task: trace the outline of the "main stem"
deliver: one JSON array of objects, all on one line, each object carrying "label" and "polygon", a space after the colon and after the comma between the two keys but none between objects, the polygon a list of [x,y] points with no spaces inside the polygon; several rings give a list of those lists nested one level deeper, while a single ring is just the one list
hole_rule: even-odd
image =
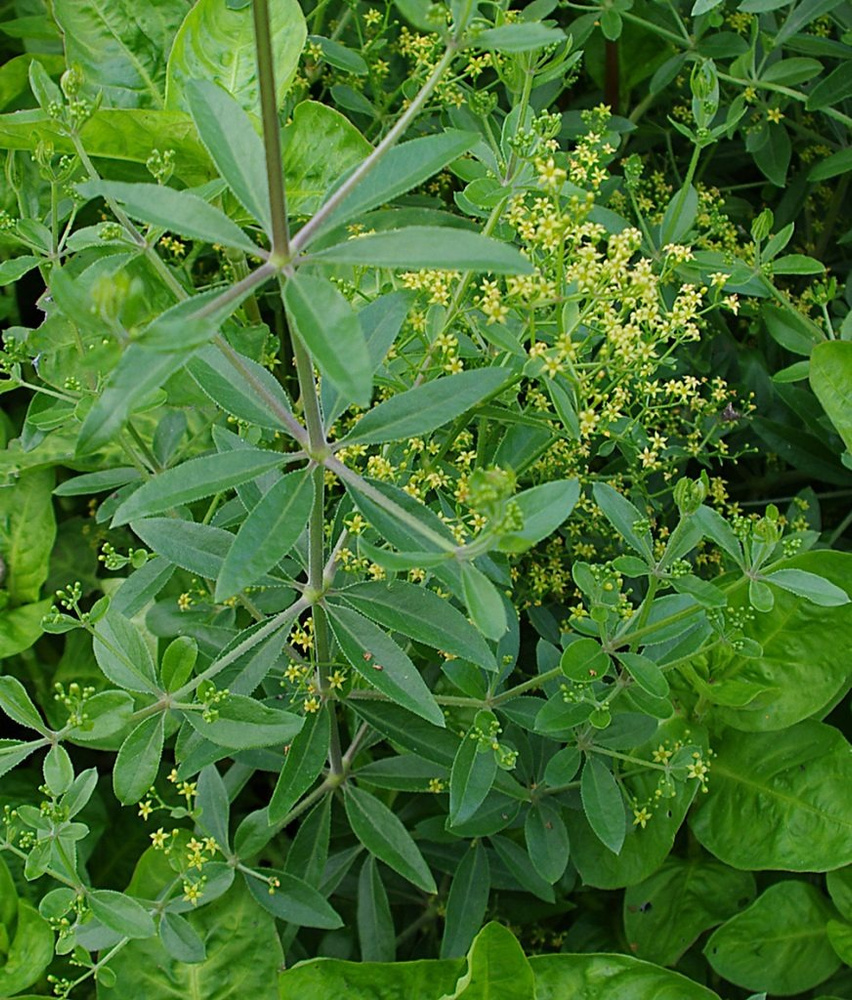
[{"label": "main stem", "polygon": [[259,87],[272,226],[272,258],[277,262],[286,262],[290,257],[290,247],[286,201],[281,155],[280,126],[278,115],[268,4],[268,0],[254,0],[253,8]]}]

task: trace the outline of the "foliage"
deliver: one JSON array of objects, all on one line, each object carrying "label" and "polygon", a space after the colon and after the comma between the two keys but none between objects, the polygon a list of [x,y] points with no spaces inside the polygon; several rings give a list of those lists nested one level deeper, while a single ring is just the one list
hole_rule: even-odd
[{"label": "foliage", "polygon": [[850,993],[852,873],[847,640],[852,622],[850,348],[846,191],[850,172],[849,9],[835,0],[561,3],[363,2],[9,0],[0,7],[8,61],[0,72],[0,141],[7,158],[0,227],[5,412],[0,470],[0,708],[10,722],[0,746],[0,993],[81,997],[361,997],[640,1000]]}]

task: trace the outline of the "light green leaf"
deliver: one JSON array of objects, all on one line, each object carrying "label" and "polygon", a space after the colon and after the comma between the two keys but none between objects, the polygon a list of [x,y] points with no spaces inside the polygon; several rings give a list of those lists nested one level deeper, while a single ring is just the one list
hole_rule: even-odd
[{"label": "light green leaf", "polygon": [[279,978],[279,993],[276,1000],[328,1000],[333,997],[348,1000],[374,1000],[395,995],[406,1000],[434,1000],[442,991],[453,990],[460,972],[461,962],[455,959],[446,961],[426,960],[386,963],[354,962],[328,958],[319,958],[299,963],[286,971]]},{"label": "light green leaf", "polygon": [[343,653],[352,666],[369,684],[389,697],[392,701],[441,728],[445,725],[444,716],[422,676],[406,654],[389,635],[371,621],[355,611],[337,604],[329,604],[328,611],[332,629]]},{"label": "light green leaf", "polygon": [[291,742],[268,807],[269,821],[272,825],[283,819],[298,800],[313,784],[325,764],[328,752],[330,734],[328,710],[324,710],[306,719],[303,727]]},{"label": "light green leaf", "polygon": [[[184,20],[175,38],[168,61],[166,91],[166,108],[188,110],[189,103],[187,90],[191,81],[200,79],[212,81],[228,92],[250,113],[258,113],[259,95],[252,11],[250,5],[238,10],[222,4],[220,0],[198,0]],[[270,30],[277,103],[280,107],[292,81],[306,37],[306,25],[298,0],[273,0],[269,4]]]},{"label": "light green leaf", "polygon": [[530,274],[533,266],[513,246],[468,230],[426,226],[411,226],[404,229],[390,230],[364,235],[317,252],[310,256],[311,262],[412,269],[428,268],[468,270],[504,274]]},{"label": "light green leaf", "polygon": [[476,627],[488,638],[497,640],[507,632],[508,624],[502,599],[494,584],[478,569],[470,563],[462,563],[461,568],[461,577],[465,603]]},{"label": "light green leaf", "polygon": [[7,716],[19,724],[42,733],[46,733],[46,728],[38,711],[29,696],[23,684],[14,676],[0,676],[0,707]]},{"label": "light green leaf", "polygon": [[246,448],[192,459],[152,477],[130,496],[115,512],[113,524],[117,526],[129,523],[133,519],[150,516],[224,491],[252,480],[281,464],[282,454],[254,448]]},{"label": "light green leaf", "polygon": [[852,784],[852,756],[848,742],[836,729],[808,719],[779,732],[739,733],[730,730],[718,747],[718,755],[713,760],[708,794],[700,796],[697,809],[690,815],[690,824],[699,841],[719,859],[737,868],[759,870],[824,871],[852,863],[852,804],[844,790]]},{"label": "light green leaf", "polygon": [[478,138],[472,133],[450,130],[440,134],[413,139],[391,149],[364,178],[336,207],[317,230],[317,234],[324,232],[370,210],[389,203],[395,198],[419,185],[469,150]]},{"label": "light green leaf", "polygon": [[303,101],[294,108],[291,122],[283,129],[282,141],[288,211],[295,216],[309,216],[316,212],[329,189],[344,173],[364,159],[372,150],[372,146],[346,117],[331,107],[314,101]]},{"label": "light green leaf", "polygon": [[111,608],[95,627],[96,631],[93,646],[98,665],[106,677],[119,687],[132,691],[155,692],[157,688],[155,664],[149,647],[137,628],[132,622]]},{"label": "light green leaf", "polygon": [[111,198],[121,203],[132,217],[161,227],[193,240],[237,248],[250,255],[257,255],[260,249],[228,216],[195,194],[156,184],[112,181],[88,181],[76,186],[80,193],[87,199],[99,197]]},{"label": "light green leaf", "polygon": [[363,582],[347,588],[340,594],[344,600],[375,622],[418,641],[476,664],[491,672],[496,669],[494,655],[478,631],[447,601],[428,589],[400,580],[387,582]]},{"label": "light green leaf", "polygon": [[660,229],[660,245],[664,248],[667,244],[680,242],[687,234],[693,225],[698,212],[699,203],[698,194],[695,188],[691,184],[676,192],[669,202]]},{"label": "light green leaf", "polygon": [[826,923],[835,913],[828,900],[813,885],[798,881],[784,881],[771,886],[745,911],[733,917],[714,932],[704,948],[704,954],[715,971],[724,978],[742,987],[785,995],[798,994],[815,987],[837,970],[841,963],[827,936]]},{"label": "light green leaf", "polygon": [[833,903],[846,920],[852,921],[852,867],[846,867],[827,872],[826,880],[827,888]]},{"label": "light green leaf", "polygon": [[[42,976],[52,960],[54,951],[54,934],[49,924],[27,900],[18,899],[14,935],[0,959],[0,995],[11,996],[36,983]],[[12,906],[16,902],[13,895]]]},{"label": "light green leaf", "polygon": [[135,803],[142,799],[155,782],[160,762],[164,740],[164,714],[160,712],[143,720],[124,740],[117,756],[113,770],[113,787],[117,798],[125,805]]},{"label": "light green leaf", "polygon": [[467,969],[459,979],[453,992],[445,994],[440,1000],[529,1000],[536,995],[535,976],[519,942],[508,928],[492,920],[476,935],[469,951]]},{"label": "light green leaf", "polygon": [[679,974],[626,955],[606,954],[547,954],[530,956],[529,961],[535,975],[536,1000],[663,1000],[719,1000],[718,994]]},{"label": "light green leaf", "polygon": [[283,297],[291,323],[300,339],[312,355],[321,372],[334,383],[347,398],[363,407],[369,404],[372,386],[372,369],[365,339],[357,315],[339,290],[327,278],[306,274],[299,270],[285,285]]},{"label": "light green leaf", "polygon": [[186,964],[170,955],[156,937],[146,941],[132,941],[111,959],[109,966],[118,976],[112,988],[98,987],[98,1000],[232,1000],[236,996],[250,997],[254,1000],[279,1000],[276,980],[284,958],[273,917],[260,908],[239,880],[224,896],[188,914],[186,919],[205,947],[207,956],[201,963]]},{"label": "light green leaf", "polygon": [[433,893],[437,891],[433,877],[416,844],[397,816],[375,797],[349,783],[345,788],[344,804],[351,827],[359,841],[374,855],[413,884],[427,893]]},{"label": "light green leaf", "polygon": [[283,477],[269,489],[243,522],[224,561],[216,583],[215,600],[220,601],[237,594],[275,566],[291,549],[304,529],[310,515],[314,494],[312,475],[306,471],[297,471]]},{"label": "light green leaf", "polygon": [[362,866],[358,881],[357,913],[356,917],[362,962],[393,962],[395,955],[395,930],[387,895],[375,857],[369,856]]},{"label": "light green leaf", "polygon": [[260,364],[232,350],[225,354],[219,346],[210,345],[196,352],[186,364],[186,369],[202,390],[226,412],[244,421],[269,429],[289,431],[289,426],[282,416],[291,412],[290,403],[284,390],[274,376]]},{"label": "light green leaf", "polygon": [[475,813],[490,791],[497,772],[497,762],[495,754],[489,746],[481,753],[479,740],[469,733],[460,743],[453,764],[450,776],[450,803],[448,823],[450,827],[461,825]]},{"label": "light green leaf", "polygon": [[40,602],[0,611],[0,660],[12,656],[29,648],[43,634],[42,620],[51,608],[52,600],[48,598]]},{"label": "light green leaf", "polygon": [[447,902],[441,950],[441,959],[461,957],[468,951],[485,915],[490,891],[490,876],[487,852],[481,842],[476,842],[465,853],[453,877]]},{"label": "light green leaf", "polygon": [[805,598],[812,603],[822,607],[837,607],[850,603],[850,598],[847,592],[819,575],[798,569],[779,569],[763,577],[764,580],[789,592]]},{"label": "light green leaf", "polygon": [[513,499],[520,511],[524,525],[518,530],[500,537],[497,547],[503,552],[519,552],[524,551],[551,535],[571,514],[579,497],[579,480],[572,479],[546,483],[518,493]]},{"label": "light green leaf", "polygon": [[754,879],[750,872],[741,872],[702,856],[685,859],[672,856],[648,879],[626,890],[624,901],[624,929],[631,949],[638,957],[663,965],[673,965],[704,931],[730,918],[753,900],[756,892]]},{"label": "light green leaf", "polygon": [[260,870],[264,877],[274,876],[281,883],[271,895],[266,883],[244,873],[246,884],[251,895],[259,905],[279,919],[295,925],[328,929],[334,929],[343,926],[341,918],[318,891],[300,878],[279,870],[265,868]]},{"label": "light green leaf", "polygon": [[[746,622],[743,630],[745,638],[757,642],[763,650],[759,656],[744,658],[733,648],[718,647],[692,661],[701,676],[709,678],[705,694],[710,701],[719,700],[711,712],[714,718],[737,729],[748,731],[783,729],[830,706],[848,689],[852,679],[846,666],[837,654],[852,629],[852,605],[825,608],[788,592],[773,588],[774,604],[772,611],[758,615]],[[820,575],[845,592],[852,590],[852,554],[821,550],[804,553],[784,562],[781,566]],[[729,607],[736,611],[746,607],[748,589],[744,580],[728,592]],[[736,705],[727,704],[729,693],[735,687],[739,692]]]},{"label": "light green leaf", "polygon": [[0,262],[0,287],[15,283],[22,277],[37,266],[41,262],[41,258],[29,255],[16,257]]},{"label": "light green leaf", "polygon": [[214,721],[205,721],[199,712],[186,713],[187,722],[204,738],[217,745],[232,749],[248,749],[289,743],[302,727],[305,719],[292,713],[269,707],[249,697],[231,694],[217,706],[218,716]]},{"label": "light green leaf", "polygon": [[36,750],[48,744],[46,739],[35,740],[24,742],[17,740],[0,739],[0,778],[25,760]]},{"label": "light green leaf", "polygon": [[191,5],[189,0],[148,0],[143,5],[131,0],[55,0],[52,12],[63,35],[67,66],[79,66],[90,92],[102,91],[105,105],[124,108],[162,108],[166,77],[166,57],[177,29]]},{"label": "light green leaf", "polygon": [[169,645],[163,653],[160,665],[160,676],[165,691],[174,692],[184,685],[192,674],[197,660],[198,652],[198,646],[196,640],[188,636],[178,636]]},{"label": "light green leaf", "polygon": [[95,917],[106,926],[124,936],[132,939],[152,937],[156,933],[154,923],[150,914],[138,901],[127,895],[111,890],[96,889],[87,892],[87,900]]},{"label": "light green leaf", "polygon": [[190,80],[185,89],[190,111],[200,137],[221,175],[245,209],[259,222],[267,235],[271,237],[271,219],[263,144],[251,120],[239,102],[223,88],[208,80]]},{"label": "light green leaf", "polygon": [[594,756],[585,762],[581,778],[581,796],[585,815],[592,829],[604,845],[617,855],[621,850],[626,832],[625,804],[620,790],[609,768]]},{"label": "light green leaf", "polygon": [[393,396],[367,412],[343,440],[344,444],[375,444],[395,440],[401,440],[427,434],[471,409],[486,398],[492,396],[511,380],[511,374],[498,367],[466,371],[431,381]]},{"label": "light green leaf", "polygon": [[43,763],[43,772],[45,783],[52,795],[57,796],[63,795],[71,786],[74,780],[74,772],[73,765],[67,751],[61,744],[54,744],[49,750]]},{"label": "light green leaf", "polygon": [[55,479],[52,467],[22,472],[13,485],[0,490],[0,546],[6,574],[3,583],[13,601],[23,604],[37,601],[43,584],[47,578],[50,558],[56,534],[56,526],[51,495]]},{"label": "light green leaf", "polygon": [[480,32],[475,36],[475,45],[482,48],[511,53],[531,51],[559,44],[567,37],[561,29],[547,26],[537,22],[506,24]]},{"label": "light green leaf", "polygon": [[650,532],[647,526],[647,518],[625,497],[608,484],[598,482],[593,485],[594,500],[607,519],[626,542],[648,560],[653,557]]},{"label": "light green leaf", "polygon": [[206,579],[215,580],[221,571],[224,559],[233,543],[234,535],[226,530],[201,523],[166,517],[134,520],[131,526],[135,534],[149,547],[171,563]]},{"label": "light green leaf", "polygon": [[852,398],[852,344],[848,341],[833,341],[821,343],[815,346],[811,355],[811,363],[809,376],[811,387],[840,435],[847,449],[852,452],[852,407],[849,402]]}]

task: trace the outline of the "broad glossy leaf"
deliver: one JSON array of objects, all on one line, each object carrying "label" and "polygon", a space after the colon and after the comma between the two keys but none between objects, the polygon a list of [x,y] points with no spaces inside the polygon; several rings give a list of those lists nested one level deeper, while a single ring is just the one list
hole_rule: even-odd
[{"label": "broad glossy leaf", "polygon": [[450,130],[443,133],[410,140],[391,149],[364,178],[337,206],[316,232],[324,232],[370,210],[389,203],[395,198],[419,185],[469,150],[478,138],[472,133]]},{"label": "broad glossy leaf", "polygon": [[456,1000],[461,997],[467,1000],[490,1000],[498,997],[502,1000],[527,1000],[536,995],[535,976],[519,942],[508,928],[492,920],[475,937],[468,954],[466,971],[459,979],[453,992],[442,1000]]},{"label": "broad glossy leaf", "polygon": [[469,410],[484,399],[492,395],[511,380],[511,374],[497,367],[471,370],[437,379],[395,395],[367,412],[343,440],[345,444],[373,444],[425,435]]},{"label": "broad glossy leaf", "polygon": [[441,959],[462,957],[469,949],[476,933],[480,927],[486,911],[490,890],[490,876],[487,852],[481,842],[476,842],[465,853],[453,877],[447,902],[443,936],[441,944]]},{"label": "broad glossy leaf", "polygon": [[809,376],[811,387],[840,435],[848,451],[852,451],[852,416],[850,404],[852,397],[852,344],[848,341],[833,341],[817,344],[812,351]]},{"label": "broad glossy leaf", "polygon": [[116,511],[113,522],[116,526],[126,524],[137,518],[147,517],[213,495],[254,479],[281,464],[282,454],[253,448],[246,448],[188,460],[151,478],[130,496]]},{"label": "broad glossy leaf", "polygon": [[156,670],[151,650],[135,625],[128,619],[111,608],[95,627],[96,631],[93,646],[98,665],[106,677],[118,686],[130,691],[152,692],[157,690]]},{"label": "broad glossy leaf", "polygon": [[3,585],[15,603],[23,604],[38,601],[43,583],[47,578],[50,558],[56,534],[56,526],[51,497],[55,479],[53,469],[45,468],[22,472],[13,485],[0,490],[0,523],[4,524],[2,549],[5,572]]},{"label": "broad glossy leaf", "polygon": [[341,595],[346,602],[381,625],[428,645],[467,660],[491,671],[496,669],[494,656],[480,634],[455,607],[429,590],[398,579],[387,583],[367,581],[346,589]]},{"label": "broad glossy leaf", "polygon": [[185,89],[185,94],[193,120],[203,143],[220,173],[244,208],[259,222],[267,235],[271,236],[271,219],[263,144],[249,116],[237,100],[223,87],[208,80],[190,80]]},{"label": "broad glossy leaf", "polygon": [[673,965],[704,931],[730,918],[753,900],[756,892],[752,873],[738,871],[708,858],[699,856],[686,859],[672,856],[652,875],[641,883],[627,889],[624,900],[624,926],[630,948],[638,957],[664,965]]},{"label": "broad glossy leaf", "polygon": [[112,181],[88,181],[78,185],[78,189],[86,198],[105,197],[121,202],[132,217],[159,226],[193,240],[237,248],[251,255],[258,255],[259,249],[228,216],[195,194],[155,184]]},{"label": "broad glossy leaf", "polygon": [[626,832],[625,804],[620,790],[609,768],[594,756],[585,762],[581,778],[581,796],[585,815],[592,829],[604,845],[617,855],[621,851]]},{"label": "broad glossy leaf", "polygon": [[814,886],[804,882],[790,880],[772,885],[747,909],[729,920],[714,932],[704,948],[704,954],[715,971],[726,979],[748,989],[766,991],[782,995],[799,994],[821,983],[837,970],[841,962],[828,939],[826,924],[834,915],[834,910],[826,897]]},{"label": "broad glossy leaf", "polygon": [[249,697],[232,694],[217,706],[219,716],[213,721],[207,722],[196,712],[186,714],[187,719],[197,732],[212,743],[232,749],[248,749],[289,743],[302,727],[305,719],[289,712],[269,707]]},{"label": "broad glossy leaf", "polygon": [[87,90],[103,92],[105,105],[124,108],[162,108],[166,77],[166,58],[175,34],[191,5],[190,0],[150,0],[142,5],[130,0],[55,0],[53,15],[62,32],[68,66],[78,66],[84,75]]},{"label": "broad glossy leaf", "polygon": [[122,744],[113,768],[113,785],[116,796],[122,804],[132,804],[144,797],[155,781],[159,767],[164,741],[164,714],[160,712],[143,720],[128,736]]},{"label": "broad glossy leaf", "polygon": [[810,719],[779,732],[751,733],[727,732],[713,761],[708,795],[701,795],[697,809],[690,817],[690,826],[702,844],[718,858],[736,868],[757,870],[826,871],[852,862],[852,804],[843,790],[852,782],[852,756],[848,742],[836,729]]},{"label": "broad glossy leaf", "polygon": [[829,872],[826,877],[826,885],[832,901],[842,915],[847,920],[852,921],[852,868],[848,866]]},{"label": "broad glossy leaf", "polygon": [[242,881],[238,881],[223,897],[186,914],[187,920],[204,945],[207,957],[202,963],[186,964],[172,957],[156,938],[144,941],[133,941],[115,955],[108,965],[116,973],[117,981],[112,988],[98,987],[99,1000],[201,1000],[231,1000],[235,996],[251,997],[255,1000],[278,1000],[277,975],[284,958],[273,917],[262,909],[249,894]]},{"label": "broad glossy leaf", "polygon": [[369,962],[392,962],[395,957],[395,930],[387,895],[375,857],[369,856],[362,866],[358,881],[357,918],[358,935],[362,961]]},{"label": "broad glossy leaf", "polygon": [[[772,588],[774,600],[773,611],[758,614],[744,625],[744,636],[760,644],[762,655],[744,658],[733,648],[718,647],[692,661],[700,673],[712,681],[707,690],[708,699],[719,696],[720,704],[713,708],[712,715],[718,721],[744,731],[781,730],[811,715],[818,715],[846,691],[852,681],[847,666],[837,652],[845,643],[852,627],[852,604],[836,607],[824,607],[777,588]],[[848,592],[852,591],[852,554],[821,550],[809,552],[785,561],[780,568],[803,570],[826,578],[837,587]],[[747,586],[744,581],[727,593],[731,609],[745,608],[747,599]],[[738,707],[727,707],[723,699],[733,684],[743,691]],[[750,699],[745,693],[749,688],[753,695]]]},{"label": "broad glossy leaf", "polygon": [[416,844],[397,816],[375,797],[361,789],[346,785],[344,801],[347,816],[353,831],[361,843],[374,855],[417,887],[428,893],[437,892],[433,877]]},{"label": "broad glossy leaf", "polygon": [[450,777],[450,805],[448,823],[451,828],[465,822],[475,813],[491,789],[497,772],[497,762],[495,754],[489,747],[481,751],[479,742],[472,734],[468,734],[461,742],[454,761]]},{"label": "broad glossy leaf", "polygon": [[277,918],[299,926],[316,927],[324,929],[334,929],[342,926],[343,922],[337,913],[320,893],[306,882],[296,876],[280,870],[264,868],[260,870],[265,877],[274,876],[281,884],[271,895],[266,883],[244,873],[246,884],[251,895],[259,905]]},{"label": "broad glossy leaf", "polygon": [[16,917],[13,937],[11,921],[4,929],[11,938],[0,961],[0,993],[11,996],[32,985],[40,979],[52,960],[54,951],[54,933],[49,924],[28,901],[12,896],[11,905],[16,907]]},{"label": "broad glossy leaf", "polygon": [[347,398],[363,407],[369,404],[372,385],[372,369],[365,339],[357,314],[339,290],[327,278],[306,274],[300,271],[286,282],[283,294],[285,306],[296,333],[312,355],[321,372],[334,383]]},{"label": "broad glossy leaf", "polygon": [[279,978],[277,1000],[328,1000],[334,996],[348,1000],[376,1000],[386,995],[403,997],[407,1000],[432,1000],[454,989],[463,964],[458,960],[426,960],[388,963],[356,962],[327,958],[319,958],[299,963],[285,971]]},{"label": "broad glossy leaf", "polygon": [[356,672],[372,686],[386,695],[395,703],[411,711],[437,726],[445,726],[443,713],[422,677],[407,655],[387,633],[359,613],[339,605],[328,605],[328,611],[332,629],[344,655]]},{"label": "broad glossy leaf", "polygon": [[124,936],[132,939],[152,937],[155,933],[154,922],[149,912],[138,901],[127,895],[111,890],[96,889],[87,893],[87,900],[95,917],[106,926]]},{"label": "broad glossy leaf", "polygon": [[201,389],[226,412],[244,421],[269,429],[288,431],[290,427],[283,416],[291,413],[290,403],[278,380],[263,366],[231,349],[225,353],[219,346],[209,345],[196,352],[186,364],[186,369]]},{"label": "broad glossy leaf", "polygon": [[564,1000],[569,997],[573,1000],[719,1000],[718,994],[679,974],[626,955],[614,954],[547,954],[530,956],[529,961],[535,975],[536,989],[535,1000]]},{"label": "broad glossy leaf", "polygon": [[303,101],[294,108],[291,122],[283,129],[282,141],[288,211],[296,216],[307,216],[316,212],[329,188],[343,174],[362,160],[372,151],[372,146],[345,116],[327,105],[312,101]]},{"label": "broad glossy leaf", "polygon": [[[184,20],[176,36],[168,59],[166,93],[166,108],[189,110],[188,87],[191,81],[200,79],[215,82],[229,93],[250,113],[257,113],[259,106],[259,94],[252,12],[250,5],[236,10],[216,0],[198,0]],[[277,103],[280,108],[294,75],[306,36],[304,16],[297,0],[273,0],[269,4],[270,29]]]},{"label": "broad glossy leaf", "polygon": [[270,823],[274,824],[283,819],[298,800],[313,784],[326,761],[329,744],[329,717],[327,711],[321,711],[306,719],[303,727],[290,743],[268,810]]},{"label": "broad glossy leaf", "polygon": [[242,524],[224,561],[216,583],[215,600],[220,601],[237,594],[270,570],[291,550],[307,524],[314,498],[313,477],[308,471],[297,471],[284,476],[267,491]]},{"label": "broad glossy leaf", "polygon": [[314,253],[310,258],[314,262],[411,269],[430,268],[468,270],[505,274],[530,274],[533,266],[513,246],[468,230],[426,226],[411,226],[397,230],[391,230],[364,235]]}]

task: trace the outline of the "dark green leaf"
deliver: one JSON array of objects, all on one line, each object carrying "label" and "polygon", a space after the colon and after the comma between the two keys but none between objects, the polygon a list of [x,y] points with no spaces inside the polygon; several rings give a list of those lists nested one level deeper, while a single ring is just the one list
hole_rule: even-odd
[{"label": "dark green leaf", "polygon": [[508,837],[491,835],[490,840],[499,857],[514,878],[524,890],[531,893],[545,902],[553,903],[555,898],[553,888],[535,869],[526,850]]},{"label": "dark green leaf", "polygon": [[640,687],[653,696],[659,698],[665,698],[669,692],[669,684],[659,667],[650,657],[632,653],[617,653],[616,657]]},{"label": "dark green leaf", "polygon": [[[245,873],[245,881],[251,895],[263,908],[279,919],[284,920],[294,925],[330,929],[341,927],[343,923],[340,917],[321,894],[306,882],[295,876],[279,870],[264,868],[259,871],[263,878],[259,880]],[[264,880],[270,876],[276,878],[280,884],[270,893],[269,888]]]},{"label": "dark green leaf", "polygon": [[461,957],[468,951],[475,935],[481,925],[486,911],[490,889],[490,876],[487,852],[482,844],[477,842],[466,851],[453,877],[447,902],[443,936],[441,944],[441,958]]},{"label": "dark green leaf", "polygon": [[468,734],[460,743],[453,764],[450,777],[450,805],[448,822],[450,827],[460,825],[469,819],[477,810],[491,789],[497,772],[497,759],[492,749],[487,746],[481,749],[479,741],[473,734]]},{"label": "dark green leaf", "polygon": [[417,846],[397,816],[375,797],[360,789],[346,785],[344,801],[347,816],[353,831],[363,845],[374,855],[413,884],[427,893],[436,893],[436,887],[430,871]]},{"label": "dark green leaf", "polygon": [[395,931],[387,894],[375,859],[371,856],[364,861],[358,880],[357,924],[362,962],[392,962],[395,957]]},{"label": "dark green leaf", "polygon": [[552,884],[556,883],[564,873],[569,857],[569,843],[568,834],[560,811],[552,806],[545,800],[541,800],[529,808],[524,826],[525,836],[528,852],[534,868],[543,879]]},{"label": "dark green leaf", "polygon": [[304,721],[302,717],[285,711],[268,707],[249,697],[231,694],[217,706],[218,718],[207,723],[198,712],[187,713],[186,718],[197,732],[212,743],[231,749],[248,749],[289,743],[302,727]]},{"label": "dark green leaf", "polygon": [[609,768],[594,756],[585,762],[581,778],[581,796],[586,817],[592,829],[604,845],[616,854],[620,853],[626,833],[625,805],[621,791]]},{"label": "dark green leaf", "polygon": [[327,711],[321,711],[306,719],[303,727],[290,744],[268,808],[270,824],[277,823],[284,818],[296,802],[313,784],[326,761],[329,743],[329,719]]},{"label": "dark green leaf", "polygon": [[196,805],[201,811],[198,822],[203,830],[214,838],[221,851],[229,851],[229,828],[230,800],[226,786],[215,764],[210,764],[201,770],[198,780]]},{"label": "dark green leaf", "polygon": [[608,484],[599,482],[593,485],[593,494],[596,503],[607,519],[626,542],[648,560],[653,557],[650,533],[647,527],[647,518],[628,500]]},{"label": "dark green leaf", "polygon": [[161,943],[171,957],[182,963],[195,964],[203,962],[207,957],[204,943],[190,923],[183,917],[178,914],[166,912],[162,915],[159,927],[159,935]]},{"label": "dark green leaf", "polygon": [[113,785],[116,796],[123,804],[131,804],[139,801],[155,783],[164,743],[164,714],[160,712],[143,720],[128,736],[123,742],[116,759],[113,771]]}]

